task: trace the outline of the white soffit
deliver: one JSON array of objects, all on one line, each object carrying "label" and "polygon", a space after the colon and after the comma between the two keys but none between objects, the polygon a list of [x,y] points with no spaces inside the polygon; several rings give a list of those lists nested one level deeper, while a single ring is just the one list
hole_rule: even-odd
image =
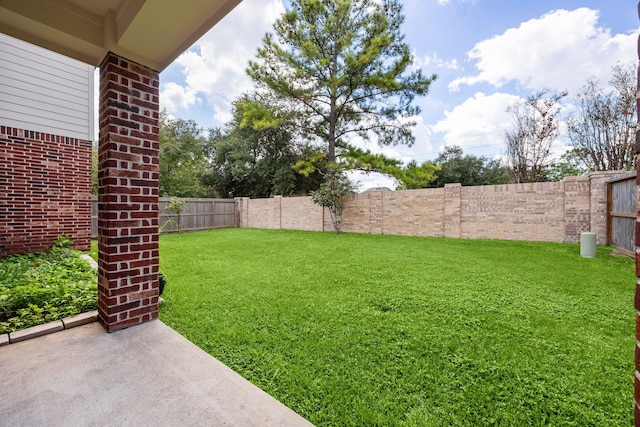
[{"label": "white soffit", "polygon": [[109,51],[160,72],[233,9],[242,0],[0,0],[0,32],[4,33],[95,66],[99,64]]}]

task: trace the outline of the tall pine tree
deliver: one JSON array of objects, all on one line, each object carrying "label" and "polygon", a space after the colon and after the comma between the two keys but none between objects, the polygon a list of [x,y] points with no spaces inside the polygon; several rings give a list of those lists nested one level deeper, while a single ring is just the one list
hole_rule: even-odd
[{"label": "tall pine tree", "polygon": [[412,144],[414,139],[411,129],[414,123],[411,118],[421,110],[412,104],[415,95],[425,95],[436,76],[425,77],[419,69],[413,69],[411,51],[399,29],[404,20],[400,3],[395,0],[291,0],[289,8],[275,24],[275,35],[267,33],[255,60],[250,62],[247,72],[258,84],[288,109],[300,135],[326,145],[326,161],[333,165],[340,148],[347,147],[351,136],[358,135],[366,139],[377,134],[379,145]]}]

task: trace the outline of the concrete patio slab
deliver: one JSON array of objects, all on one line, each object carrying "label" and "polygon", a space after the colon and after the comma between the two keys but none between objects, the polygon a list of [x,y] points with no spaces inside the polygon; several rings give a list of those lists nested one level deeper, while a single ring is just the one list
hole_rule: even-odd
[{"label": "concrete patio slab", "polygon": [[157,320],[109,334],[96,322],[0,348],[0,412],[2,425],[76,425],[91,426],[112,425],[187,426],[191,425],[224,426],[310,426],[311,424],[178,334]]}]

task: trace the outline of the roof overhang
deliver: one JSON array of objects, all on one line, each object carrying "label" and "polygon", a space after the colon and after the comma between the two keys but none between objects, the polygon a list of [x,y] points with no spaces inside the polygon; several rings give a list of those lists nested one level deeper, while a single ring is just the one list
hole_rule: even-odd
[{"label": "roof overhang", "polygon": [[0,32],[98,67],[107,52],[111,52],[160,72],[165,68],[233,9],[242,0],[0,0]]}]

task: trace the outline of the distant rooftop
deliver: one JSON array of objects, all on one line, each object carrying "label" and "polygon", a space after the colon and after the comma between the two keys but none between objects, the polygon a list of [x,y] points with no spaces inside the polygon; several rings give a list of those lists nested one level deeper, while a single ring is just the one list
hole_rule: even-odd
[{"label": "distant rooftop", "polygon": [[387,191],[389,192],[394,191],[386,187],[373,187],[366,190],[361,193],[362,194],[368,193],[376,191]]}]

